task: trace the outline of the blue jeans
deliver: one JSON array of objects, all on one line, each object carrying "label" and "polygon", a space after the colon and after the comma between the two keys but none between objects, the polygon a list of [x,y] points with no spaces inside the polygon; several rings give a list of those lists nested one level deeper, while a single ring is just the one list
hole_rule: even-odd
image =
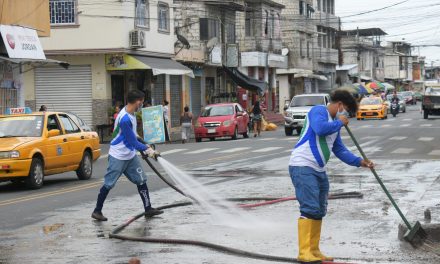
[{"label": "blue jeans", "polygon": [[325,172],[319,172],[309,167],[305,167],[289,166],[289,172],[296,192],[296,196],[300,206],[301,216],[316,220],[320,220],[327,214],[327,210],[329,187],[329,183],[327,175]]},{"label": "blue jeans", "polygon": [[138,157],[136,156],[130,160],[120,160],[113,157],[109,155],[108,160],[108,165],[107,172],[104,178],[104,185],[108,190],[112,189],[115,185],[120,176],[123,174],[133,183],[137,185],[141,185],[146,183],[147,179],[140,162]]}]

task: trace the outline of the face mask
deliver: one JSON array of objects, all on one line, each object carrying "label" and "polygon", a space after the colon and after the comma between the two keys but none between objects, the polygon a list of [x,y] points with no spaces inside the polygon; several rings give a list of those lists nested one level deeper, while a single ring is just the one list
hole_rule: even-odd
[{"label": "face mask", "polygon": [[337,118],[338,120],[339,116],[344,116],[348,118],[349,117],[349,113],[346,111],[344,107],[343,108],[342,112],[341,110],[340,112],[338,108],[338,111],[336,115],[336,120]]}]

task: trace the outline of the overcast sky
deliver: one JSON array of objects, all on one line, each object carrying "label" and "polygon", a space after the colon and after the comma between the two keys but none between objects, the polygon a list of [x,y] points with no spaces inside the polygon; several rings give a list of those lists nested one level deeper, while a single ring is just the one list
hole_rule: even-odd
[{"label": "overcast sky", "polygon": [[[383,10],[361,15],[355,15],[360,13],[382,8],[405,1],[403,0],[336,0],[336,9],[337,15],[341,17],[343,29],[350,29],[374,27],[380,27],[389,35],[384,38],[387,40],[400,40],[404,39],[413,45],[423,45],[440,44],[440,0],[409,0],[406,2]],[[420,47],[420,55],[425,57],[429,67],[434,60],[434,65],[440,66],[440,47],[430,47],[428,48]],[[412,54],[418,54],[419,49],[415,48]]]}]

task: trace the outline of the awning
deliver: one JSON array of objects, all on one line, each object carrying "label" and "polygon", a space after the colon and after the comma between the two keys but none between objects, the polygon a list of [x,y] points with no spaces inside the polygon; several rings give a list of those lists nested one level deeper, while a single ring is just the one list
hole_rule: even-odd
[{"label": "awning", "polygon": [[2,56],[0,56],[0,60],[3,60],[11,62],[17,64],[25,65],[29,65],[32,67],[36,67],[43,66],[49,64],[57,64],[66,69],[68,68],[70,64],[66,62],[62,61],[55,60],[51,59],[22,59],[10,58]]},{"label": "awning", "polygon": [[223,65],[224,70],[237,85],[244,89],[255,92],[262,96],[264,94],[268,87],[266,82],[251,78],[242,73],[236,68],[230,68]]},{"label": "awning", "polygon": [[142,56],[137,55],[117,54],[112,55],[106,55],[106,69],[110,71],[117,70],[132,70],[147,69],[151,69],[154,75],[166,74],[171,75],[186,75],[194,79],[194,74],[191,69],[171,59],[165,58],[161,58]]},{"label": "awning", "polygon": [[299,73],[298,74],[294,74],[294,78],[304,78],[302,77],[307,78],[316,79],[324,81],[327,81],[328,79],[328,78],[322,75],[313,74]]},{"label": "awning", "polygon": [[349,71],[354,69],[358,67],[358,64],[346,64],[342,65],[337,65],[336,68],[337,71]]}]

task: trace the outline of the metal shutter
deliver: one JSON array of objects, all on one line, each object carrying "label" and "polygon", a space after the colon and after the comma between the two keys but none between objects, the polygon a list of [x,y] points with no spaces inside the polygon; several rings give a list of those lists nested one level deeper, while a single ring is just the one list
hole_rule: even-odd
[{"label": "metal shutter", "polygon": [[153,89],[152,94],[154,101],[154,105],[160,105],[163,103],[165,92],[165,75],[157,75],[154,81],[154,91]]},{"label": "metal shutter", "polygon": [[93,126],[92,93],[92,79],[91,66],[87,65],[83,66],[70,66],[67,70],[60,67],[40,67],[35,69],[35,93],[37,110],[42,105],[46,105],[49,111],[53,111],[72,112],[76,114],[86,122],[89,126]]},{"label": "metal shutter", "polygon": [[173,127],[180,126],[181,106],[181,81],[182,77],[180,76],[170,76],[170,99],[171,121],[171,126]]},{"label": "metal shutter", "polygon": [[195,77],[191,82],[191,104],[192,108],[191,110],[194,116],[197,117],[200,115],[202,105],[201,102],[201,77]]}]

